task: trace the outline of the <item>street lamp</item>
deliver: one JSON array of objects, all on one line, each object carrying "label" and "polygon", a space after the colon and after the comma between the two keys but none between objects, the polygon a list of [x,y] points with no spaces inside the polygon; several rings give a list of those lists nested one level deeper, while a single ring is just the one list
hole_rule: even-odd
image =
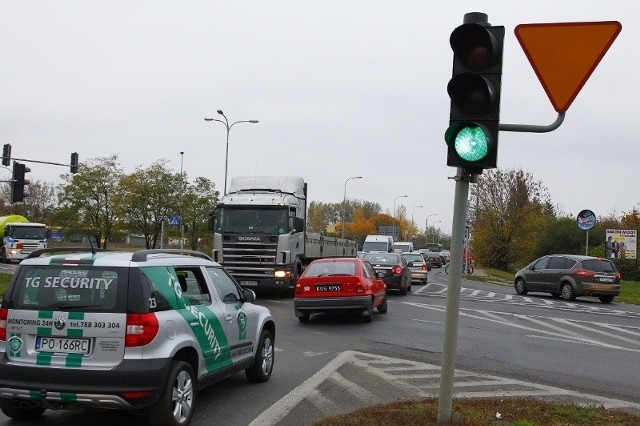
[{"label": "street lamp", "polygon": [[394,198],[393,209],[393,235],[395,238],[396,215],[396,200],[399,198],[406,198],[409,196],[407,195],[401,195]]},{"label": "street lamp", "polygon": [[184,153],[182,150],[180,153],[181,157],[180,170],[180,248],[183,249],[184,247],[184,237],[183,210],[182,202],[183,196],[184,179],[183,168],[183,163]]},{"label": "street lamp", "polygon": [[354,177],[351,177],[346,180],[344,186],[343,208],[342,221],[342,238],[344,239],[345,235],[346,205],[346,197],[347,183],[351,180],[358,179],[362,179],[362,176],[358,176]]},{"label": "street lamp", "polygon": [[437,214],[429,214],[431,215],[427,215],[425,219],[425,243],[428,243],[428,218],[432,216],[437,216]]},{"label": "street lamp", "polygon": [[[421,205],[419,206],[417,206],[413,207],[412,211],[411,222],[411,229],[413,229],[414,223],[414,218],[413,211],[418,208],[422,208],[425,206]],[[407,240],[410,241],[410,237],[409,234]]]},{"label": "street lamp", "polygon": [[228,194],[227,193],[227,180],[228,162],[229,140],[229,134],[231,129],[235,124],[242,123],[258,123],[258,120],[243,120],[234,122],[230,125],[227,118],[224,114],[222,110],[217,110],[217,113],[221,115],[224,119],[224,121],[218,119],[212,118],[204,118],[205,121],[216,121],[221,123],[225,125],[226,129],[226,143],[225,166],[225,172],[224,195]]},{"label": "street lamp", "polygon": [[[436,227],[434,224],[434,233],[437,233],[438,242],[437,243],[439,244],[439,226],[437,231],[436,232]],[[443,222],[441,221],[443,220],[439,220],[435,222],[436,225]],[[433,243],[437,242],[435,241],[435,236],[434,234]]]}]

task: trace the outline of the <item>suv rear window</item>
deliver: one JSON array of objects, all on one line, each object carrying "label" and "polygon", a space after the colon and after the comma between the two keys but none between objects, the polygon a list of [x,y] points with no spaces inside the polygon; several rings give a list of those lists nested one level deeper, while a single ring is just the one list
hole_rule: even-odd
[{"label": "suv rear window", "polygon": [[69,310],[78,309],[94,311],[114,311],[118,302],[118,292],[126,292],[127,274],[128,270],[120,268],[102,268],[91,265],[88,269],[80,265],[75,265],[70,267],[62,266],[25,266],[21,268],[20,273],[16,280],[11,297],[12,308],[31,310]]},{"label": "suv rear window", "polygon": [[601,259],[594,259],[592,260],[586,260],[582,262],[582,266],[586,269],[595,272],[609,273],[613,273],[617,272],[615,265],[611,262],[607,260]]}]

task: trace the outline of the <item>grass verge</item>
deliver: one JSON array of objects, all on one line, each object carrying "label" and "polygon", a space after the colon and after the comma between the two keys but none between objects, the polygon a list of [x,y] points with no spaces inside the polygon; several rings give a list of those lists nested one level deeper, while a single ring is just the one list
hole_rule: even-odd
[{"label": "grass verge", "polygon": [[[581,406],[574,404],[561,404],[529,398],[484,398],[480,399],[458,399],[453,401],[453,412],[451,425],[478,426],[496,425],[505,426],[559,426],[576,425],[599,426],[620,426],[640,424],[640,417],[624,412],[593,406]],[[377,426],[400,425],[425,426],[437,424],[438,402],[436,398],[430,398],[425,400],[396,402],[386,405],[363,408],[350,413],[320,420],[312,426]]]}]

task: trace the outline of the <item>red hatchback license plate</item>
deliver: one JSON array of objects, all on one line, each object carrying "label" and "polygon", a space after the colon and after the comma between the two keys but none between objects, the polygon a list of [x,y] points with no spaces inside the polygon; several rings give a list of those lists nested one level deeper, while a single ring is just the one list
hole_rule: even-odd
[{"label": "red hatchback license plate", "polygon": [[316,291],[321,292],[333,292],[342,290],[340,285],[319,285],[317,286],[316,287]]}]

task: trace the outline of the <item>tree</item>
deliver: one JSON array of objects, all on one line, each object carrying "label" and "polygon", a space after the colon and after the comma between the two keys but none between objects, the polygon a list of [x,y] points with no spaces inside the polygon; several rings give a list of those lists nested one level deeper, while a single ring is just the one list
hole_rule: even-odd
[{"label": "tree", "polygon": [[537,247],[541,230],[545,228],[545,224],[553,215],[553,210],[547,190],[540,181],[536,181],[530,173],[519,170],[502,171],[498,169],[486,170],[480,177],[477,184],[472,185],[469,207],[469,218],[472,228],[472,247],[475,259],[483,265],[505,270],[525,260],[530,260]]},{"label": "tree", "polygon": [[185,192],[182,197],[182,210],[181,215],[183,223],[188,226],[187,231],[185,234],[190,244],[191,250],[203,250],[201,241],[210,235],[207,228],[207,224],[209,213],[215,211],[218,202],[219,192],[215,190],[215,186],[213,182],[203,177],[198,177],[193,184],[188,185]]},{"label": "tree", "polygon": [[114,211],[114,197],[122,174],[122,170],[118,161],[117,154],[112,156],[93,159],[80,163],[78,173],[74,174],[65,174],[60,177],[66,182],[59,186],[59,205],[55,213],[55,222],[63,227],[65,232],[69,234],[74,233],[91,234],[101,248],[107,248],[108,241],[111,239],[116,217]]},{"label": "tree", "polygon": [[25,216],[32,222],[47,223],[49,220],[49,216],[56,206],[55,186],[51,183],[39,180],[36,180],[28,185],[28,190],[29,196],[25,198],[23,203],[10,204],[11,198],[11,185],[2,185],[0,192],[0,197],[3,201],[4,207],[1,214],[19,214]]},{"label": "tree", "polygon": [[163,224],[162,221],[170,216],[180,214],[180,195],[184,193],[185,181],[184,175],[170,172],[167,167],[167,160],[161,159],[152,164],[147,168],[137,167],[133,173],[126,175],[121,178],[117,188],[117,194],[115,198],[119,218],[125,223],[131,232],[138,232],[144,236],[146,248],[156,248]]}]

